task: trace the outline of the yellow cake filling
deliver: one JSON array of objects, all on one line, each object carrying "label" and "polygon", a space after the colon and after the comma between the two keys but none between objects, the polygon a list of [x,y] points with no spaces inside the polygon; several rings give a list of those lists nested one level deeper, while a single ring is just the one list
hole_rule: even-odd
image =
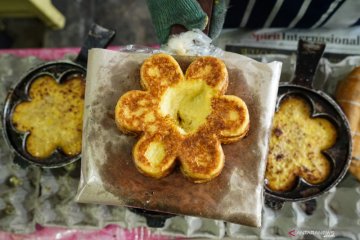
[{"label": "yellow cake filling", "polygon": [[325,118],[320,117],[312,118],[309,104],[303,99],[299,97],[291,96],[281,102],[280,108],[274,117],[272,130],[269,147],[269,152],[266,173],[267,184],[270,189],[277,191],[285,191],[293,188],[299,176],[309,183],[314,184],[318,184],[326,180],[330,172],[330,162],[322,152],[334,145],[337,137],[337,133],[333,124]]},{"label": "yellow cake filling", "polygon": [[211,100],[215,94],[215,91],[205,83],[202,81],[182,81],[172,87],[168,88],[163,97],[160,104],[160,109],[161,113],[165,116],[170,116],[174,121],[179,128],[180,132],[184,134],[192,133],[197,131],[202,124],[206,123],[206,119],[211,113],[212,109],[211,104]]},{"label": "yellow cake filling", "polygon": [[51,76],[43,76],[36,79],[31,85],[29,91],[30,101],[20,103],[15,108],[13,112],[12,119],[13,126],[20,132],[30,132],[26,142],[26,149],[32,156],[40,158],[45,158],[49,156],[54,152],[56,148],[60,148],[66,155],[78,155],[81,151],[82,124],[84,101],[85,82],[81,76],[75,76],[62,84],[58,84]]}]

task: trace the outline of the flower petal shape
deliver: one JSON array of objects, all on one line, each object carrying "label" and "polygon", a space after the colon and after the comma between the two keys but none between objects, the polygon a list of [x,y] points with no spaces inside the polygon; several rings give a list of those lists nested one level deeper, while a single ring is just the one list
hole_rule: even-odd
[{"label": "flower petal shape", "polygon": [[157,54],[152,57],[145,60],[140,69],[141,81],[140,80],[141,85],[153,95],[158,96],[165,90],[170,86],[184,80],[184,77],[181,69],[179,65],[175,59],[166,54]]},{"label": "flower petal shape", "polygon": [[198,80],[206,82],[207,85],[223,94],[226,90],[228,85],[228,73],[225,65],[223,62],[216,58],[208,56],[200,57],[191,63],[187,70],[186,69],[185,79],[189,81],[194,80]]},{"label": "flower petal shape", "polygon": [[206,182],[214,178],[220,174],[224,166],[225,158],[222,147],[220,142],[215,135],[209,135],[205,133],[193,135],[185,139],[182,145],[182,150],[179,154],[179,159],[181,163],[181,170],[185,176],[189,177],[193,182],[198,183]]},{"label": "flower petal shape", "polygon": [[244,101],[239,98],[235,96],[229,95],[225,95],[218,98],[213,99],[212,105],[213,109],[213,113],[210,118],[210,126],[214,129],[218,130],[217,134],[222,143],[229,143],[237,141],[246,135],[249,129],[249,122],[250,122],[248,110],[246,105]]},{"label": "flower petal shape", "polygon": [[156,111],[149,111],[149,109],[153,109],[158,106],[158,101],[151,96],[148,92],[136,90],[125,93],[118,101],[115,111],[116,119],[119,121],[116,121],[117,125],[122,131],[127,132],[141,132],[147,129],[155,128],[155,124],[158,120],[159,117]]},{"label": "flower petal shape", "polygon": [[179,144],[179,142],[170,135],[164,136],[161,134],[144,134],[140,139],[135,145],[133,151],[134,161],[137,168],[145,175],[150,176],[156,178],[160,178],[165,176],[169,174],[175,165],[175,160]]},{"label": "flower petal shape", "polygon": [[267,184],[270,189],[276,191],[287,191],[292,189],[297,182],[296,180],[300,177],[310,184],[318,184],[326,180],[330,173],[331,166],[330,161],[322,152],[328,149],[336,143],[337,133],[335,126],[327,119],[323,117],[311,117],[310,105],[301,97],[291,96],[281,101],[279,110],[274,116],[272,132],[270,139],[268,161],[266,171]]},{"label": "flower petal shape", "polygon": [[81,77],[74,76],[61,83],[57,83],[53,77],[45,75],[34,80],[30,86],[29,91],[30,101],[20,102],[14,109],[12,117],[13,125],[18,131],[25,132],[29,132],[26,142],[26,149],[32,156],[40,158],[45,158],[49,156],[59,147],[65,154],[72,156],[81,153],[82,122],[84,102],[85,82]]},{"label": "flower petal shape", "polygon": [[225,159],[221,144],[234,142],[245,136],[249,128],[249,113],[246,105],[239,97],[223,95],[228,87],[228,73],[225,65],[220,59],[208,56],[196,58],[188,67],[185,76],[176,60],[168,54],[156,54],[145,60],[141,67],[140,74],[140,81],[145,91],[136,90],[130,91],[121,96],[115,108],[115,120],[118,127],[124,133],[134,132],[141,134],[140,138],[133,148],[134,163],[139,171],[145,175],[156,178],[160,178],[169,174],[178,160],[182,172],[187,178],[196,183],[210,181],[221,173],[224,165]]}]

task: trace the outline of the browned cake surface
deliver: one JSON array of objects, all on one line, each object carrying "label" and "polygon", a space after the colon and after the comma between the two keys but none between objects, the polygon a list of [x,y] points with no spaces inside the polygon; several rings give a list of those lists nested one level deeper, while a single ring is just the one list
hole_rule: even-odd
[{"label": "browned cake surface", "polygon": [[121,96],[116,106],[115,113],[115,120],[119,129],[126,133],[132,132],[137,133],[143,133],[133,149],[133,155],[135,164],[139,171],[146,175],[157,178],[163,177],[170,173],[177,160],[179,160],[183,174],[196,183],[208,181],[219,175],[224,165],[224,155],[221,144],[234,142],[245,136],[249,128],[249,114],[246,104],[238,97],[224,94],[228,85],[228,74],[224,63],[219,59],[212,57],[200,57],[193,61],[187,69],[184,75],[179,65],[173,57],[165,54],[156,54],[144,61],[140,71],[141,83],[145,91],[136,90],[130,91]]},{"label": "browned cake surface", "polygon": [[324,118],[310,118],[310,106],[303,98],[291,96],[282,101],[280,107],[279,111],[275,113],[269,147],[269,152],[266,173],[267,184],[270,189],[277,191],[284,191],[292,189],[298,177],[300,177],[312,184],[318,184],[324,181],[328,177],[330,170],[330,162],[322,152],[334,145],[337,135],[336,129],[331,122]]},{"label": "browned cake surface", "polygon": [[21,132],[30,132],[26,142],[26,149],[32,156],[40,158],[45,158],[51,155],[56,148],[61,148],[64,153],[68,155],[78,155],[81,151],[82,123],[84,100],[85,81],[79,77],[74,77],[59,85],[51,76],[42,76],[35,80],[31,85],[29,91],[30,101],[20,103],[15,108],[12,117],[13,124],[16,129]]},{"label": "browned cake surface", "polygon": [[360,181],[360,160],[354,159],[352,159],[349,169],[349,170],[354,177],[356,177],[357,180]]},{"label": "browned cake surface", "polygon": [[352,174],[360,181],[360,66],[354,68],[350,74],[346,78],[341,81],[337,87],[336,92],[336,99],[346,115],[349,122],[352,133],[352,160],[351,165],[349,169]]},{"label": "browned cake surface", "polygon": [[[261,200],[264,177],[268,127],[271,120],[276,93],[270,93],[270,89],[276,91],[277,83],[268,67],[264,64],[253,61],[249,62],[241,56],[233,54],[224,56],[224,60],[229,76],[226,94],[237,96],[244,100],[248,108],[251,124],[250,129],[245,138],[230,144],[222,144],[225,161],[224,167],[218,176],[210,181],[200,184],[195,184],[182,175],[179,161],[169,175],[160,179],[146,176],[140,173],[135,165],[132,151],[134,146],[141,137],[143,133],[136,133],[125,134],[116,127],[115,110],[119,97],[132,90],[145,91],[140,84],[140,70],[143,63],[151,55],[128,53],[116,53],[100,50],[96,52],[112,53],[103,64],[89,64],[94,68],[88,79],[87,97],[86,101],[84,129],[84,146],[82,154],[85,165],[85,178],[89,180],[84,187],[82,201],[98,201],[108,204],[122,205],[157,211],[225,220],[231,222],[260,226],[260,218]],[[184,74],[196,57],[177,56],[176,59]],[[93,171],[98,173],[100,177],[99,182],[93,181]],[[104,190],[97,187],[100,180]],[[218,109],[226,108],[219,104]],[[94,199],[92,194],[96,194],[96,200]],[[253,69],[256,64],[259,68]],[[264,88],[269,90],[260,91]],[[185,149],[183,154],[189,150]]]}]

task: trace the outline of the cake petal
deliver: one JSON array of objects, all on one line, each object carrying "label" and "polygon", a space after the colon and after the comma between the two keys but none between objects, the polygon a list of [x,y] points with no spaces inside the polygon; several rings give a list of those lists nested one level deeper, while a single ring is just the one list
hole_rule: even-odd
[{"label": "cake petal", "polygon": [[188,68],[185,75],[186,80],[191,80],[189,81],[198,80],[205,81],[208,85],[214,89],[219,91],[221,93],[225,93],[228,85],[228,73],[225,64],[219,59],[214,57],[207,56],[203,57],[200,57],[193,61]]},{"label": "cake petal", "polygon": [[125,93],[118,101],[115,110],[115,118],[117,126],[124,132],[140,132],[152,127],[158,120],[159,116],[156,111],[158,104],[158,100],[152,97],[148,92],[135,90]]},{"label": "cake petal", "polygon": [[163,136],[160,134],[149,135],[151,134],[144,134],[140,139],[135,145],[133,149],[133,155],[135,164],[139,171],[145,175],[156,178],[160,178],[165,176],[169,174],[175,165],[176,154],[178,147],[178,141],[173,141],[171,135]]},{"label": "cake petal", "polygon": [[224,155],[223,150],[219,141],[216,136],[210,136],[206,134],[199,133],[185,139],[182,145],[181,152],[179,153],[179,157],[181,164],[181,170],[185,176],[186,176],[195,183],[199,183],[206,182],[211,180],[220,174],[223,168],[224,164]]},{"label": "cake petal", "polygon": [[249,129],[250,121],[249,117],[249,113],[246,105],[242,99],[238,97],[230,95],[225,95],[220,97],[213,99],[212,103],[213,111],[209,119],[211,128],[215,129],[217,130],[217,134],[222,143],[230,143],[238,140],[246,135]]},{"label": "cake petal", "polygon": [[184,80],[184,76],[182,71],[179,65],[175,59],[171,56],[166,54],[156,54],[145,60],[141,67],[140,73],[141,77],[141,83],[143,87],[147,90],[149,90],[152,95],[157,96],[161,95],[166,89],[174,84],[178,83],[179,81]]}]

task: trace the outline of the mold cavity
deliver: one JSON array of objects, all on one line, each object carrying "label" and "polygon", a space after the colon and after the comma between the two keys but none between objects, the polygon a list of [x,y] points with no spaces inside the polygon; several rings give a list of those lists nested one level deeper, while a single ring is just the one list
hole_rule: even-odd
[{"label": "mold cavity", "polygon": [[187,134],[195,132],[206,122],[206,119],[210,114],[212,110],[211,103],[211,98],[215,95],[215,91],[204,82],[202,81],[183,81],[178,84],[172,87],[167,89],[161,100],[160,105],[160,111],[163,116],[170,116],[179,128],[179,131],[183,134]]}]

